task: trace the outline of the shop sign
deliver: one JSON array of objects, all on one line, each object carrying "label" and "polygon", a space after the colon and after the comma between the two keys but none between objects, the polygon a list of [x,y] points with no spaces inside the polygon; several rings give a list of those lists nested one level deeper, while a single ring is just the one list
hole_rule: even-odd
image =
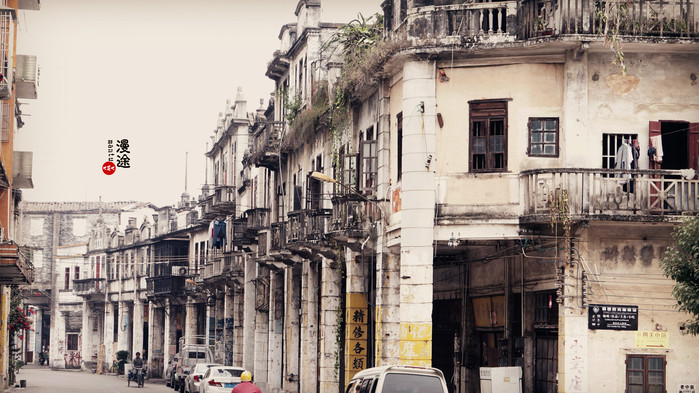
[{"label": "shop sign", "polygon": [[638,306],[626,305],[610,305],[592,304],[588,306],[588,329],[593,330],[619,330],[638,331]]},{"label": "shop sign", "polygon": [[669,336],[668,332],[660,331],[637,331],[635,337],[635,346],[641,348],[669,348]]}]

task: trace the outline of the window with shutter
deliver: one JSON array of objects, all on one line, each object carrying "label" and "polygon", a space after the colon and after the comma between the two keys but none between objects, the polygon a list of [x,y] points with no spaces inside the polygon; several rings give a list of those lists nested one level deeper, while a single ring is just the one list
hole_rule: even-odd
[{"label": "window with shutter", "polygon": [[469,145],[470,157],[470,172],[502,172],[507,170],[507,100],[486,100],[469,102],[470,124],[470,141]]}]

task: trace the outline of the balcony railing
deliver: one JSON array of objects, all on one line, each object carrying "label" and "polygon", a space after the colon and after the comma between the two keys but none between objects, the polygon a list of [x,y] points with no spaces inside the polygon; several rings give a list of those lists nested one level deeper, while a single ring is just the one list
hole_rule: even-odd
[{"label": "balcony railing", "polygon": [[449,41],[466,39],[473,40],[487,40],[493,38],[499,40],[515,41],[516,35],[517,1],[497,1],[495,2],[477,2],[437,6],[420,7],[413,11],[409,11],[406,19],[399,30],[399,34],[406,34],[407,38],[422,41],[428,40],[432,41],[445,39]]},{"label": "balcony railing", "polygon": [[330,228],[332,232],[341,233],[350,237],[365,237],[365,234],[369,232],[371,223],[380,219],[381,212],[374,203],[358,200],[351,195],[339,196],[333,198],[332,218]]},{"label": "balcony railing", "polygon": [[254,208],[246,211],[247,223],[247,228],[250,230],[257,231],[263,229],[269,228],[270,224],[269,222],[270,218],[270,209],[264,208]]},{"label": "balcony railing", "polygon": [[307,219],[306,210],[298,210],[288,213],[287,241],[287,243],[294,243],[304,241],[306,237],[306,232],[307,228],[306,221]]},{"label": "balcony railing", "polygon": [[576,34],[602,36],[618,28],[618,36],[649,36],[696,37],[698,26],[695,13],[695,0],[649,0],[612,1],[584,0],[554,1],[550,0],[530,0],[521,2],[511,1],[480,2],[418,7],[409,10],[406,17],[396,31],[396,35],[412,40],[414,44],[453,44],[465,42],[505,42],[542,36],[552,36]]},{"label": "balcony railing", "polygon": [[279,152],[281,137],[281,132],[285,122],[271,122],[266,125],[263,131],[255,136],[250,158],[253,164],[259,167],[265,167],[275,171],[279,166]]},{"label": "balcony railing", "polygon": [[89,278],[83,279],[73,280],[73,289],[76,295],[83,297],[90,297],[96,295],[104,295],[106,291],[106,278]]},{"label": "balcony railing", "polygon": [[236,191],[234,186],[225,186],[221,185],[214,188],[212,206],[212,210],[218,214],[223,215],[231,214],[235,213]]},{"label": "balcony railing", "polygon": [[317,242],[323,239],[325,235],[329,233],[332,214],[331,209],[304,209],[288,213],[287,243],[308,242]]},{"label": "balcony railing", "polygon": [[22,247],[13,243],[4,243],[0,245],[0,284],[10,285],[13,284],[31,284],[34,279],[34,269],[30,259],[30,250],[26,247]]},{"label": "balcony railing", "polygon": [[256,239],[254,235],[255,231],[249,229],[248,222],[248,218],[240,218],[233,221],[233,226],[232,230],[233,242],[234,245],[250,245],[256,243]]},{"label": "balcony railing", "polygon": [[699,181],[695,170],[628,170],[563,168],[565,169],[542,169],[525,171],[520,174],[524,193],[524,216],[551,215],[551,201],[560,190],[566,190],[568,195],[568,208],[571,215],[585,217],[631,215],[645,216],[670,215],[680,215],[685,212],[699,212]]},{"label": "balcony railing", "polygon": [[644,36],[696,36],[694,0],[679,1],[647,0],[616,1],[572,0],[558,3],[542,0],[525,2],[520,10],[524,26],[523,39],[539,35],[580,34],[604,34],[618,27],[619,35]]},{"label": "balcony railing", "polygon": [[285,248],[287,240],[286,229],[286,222],[279,222],[271,224],[271,227],[270,252],[278,252]]},{"label": "balcony railing", "polygon": [[203,266],[201,278],[204,280],[209,280],[219,278],[224,278],[232,276],[242,276],[244,273],[244,267],[242,255],[230,254],[232,255],[220,255],[216,257],[209,263]]}]

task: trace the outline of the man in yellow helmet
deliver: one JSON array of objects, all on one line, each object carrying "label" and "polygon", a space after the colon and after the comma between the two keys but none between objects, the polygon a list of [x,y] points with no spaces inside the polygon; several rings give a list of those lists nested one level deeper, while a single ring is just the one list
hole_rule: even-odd
[{"label": "man in yellow helmet", "polygon": [[255,385],[251,382],[252,376],[250,372],[244,371],[241,375],[241,383],[234,387],[231,393],[261,393],[261,390]]}]

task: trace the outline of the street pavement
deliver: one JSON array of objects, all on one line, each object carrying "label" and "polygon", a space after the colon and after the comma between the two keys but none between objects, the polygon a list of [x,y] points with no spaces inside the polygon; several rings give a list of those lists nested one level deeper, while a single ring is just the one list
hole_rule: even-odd
[{"label": "street pavement", "polygon": [[[129,393],[175,393],[171,388],[166,387],[162,379],[152,379],[146,380],[143,388],[139,388],[132,383],[130,387],[127,386],[127,381],[125,377],[112,374],[100,375],[85,371],[52,370],[47,367],[40,367],[36,365],[25,365],[17,376],[17,385],[5,391],[11,393]],[[20,388],[20,380],[26,380],[26,388]]]}]

